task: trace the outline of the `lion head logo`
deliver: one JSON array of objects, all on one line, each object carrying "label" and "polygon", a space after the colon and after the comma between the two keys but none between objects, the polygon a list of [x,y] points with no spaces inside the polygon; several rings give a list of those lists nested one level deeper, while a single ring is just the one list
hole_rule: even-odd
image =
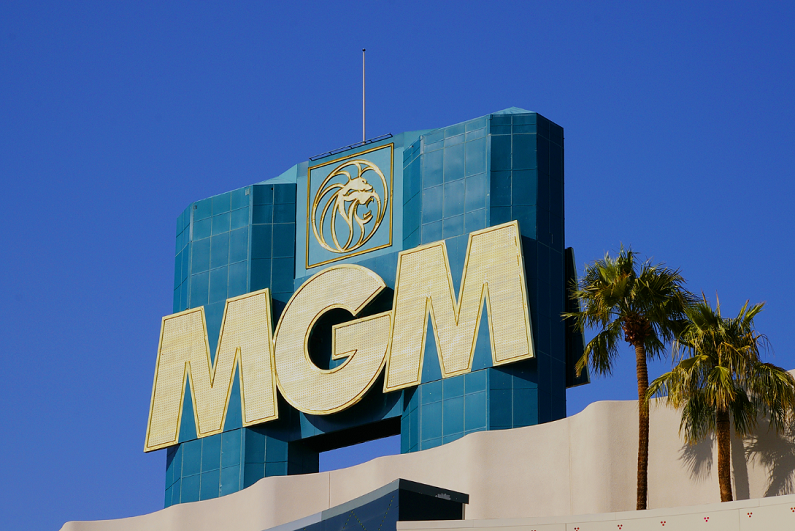
[{"label": "lion head logo", "polygon": [[[384,217],[389,199],[387,181],[380,169],[370,162],[362,159],[357,159],[344,162],[336,168],[324,179],[315,196],[311,211],[312,230],[319,244],[327,250],[336,253],[347,253],[362,247],[378,229]],[[379,179],[384,194],[383,201],[368,179]],[[338,229],[347,226],[347,235],[342,242],[338,235]],[[331,242],[327,241],[327,234],[331,236]]]}]

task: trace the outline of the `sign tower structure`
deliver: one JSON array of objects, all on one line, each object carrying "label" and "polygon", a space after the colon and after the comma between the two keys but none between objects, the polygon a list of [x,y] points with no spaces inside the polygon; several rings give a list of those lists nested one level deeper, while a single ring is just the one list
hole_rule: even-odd
[{"label": "sign tower structure", "polygon": [[566,388],[587,382],[587,374],[576,377],[573,364],[583,352],[583,337],[559,317],[572,307],[566,291],[576,276],[573,253],[564,243],[563,129],[535,112],[512,108],[447,127],[376,138],[299,163],[278,177],[195,202],[178,217],[173,315],[163,318],[145,451],[167,448],[165,506],[218,497],[243,489],[264,477],[317,472],[320,452],[400,433],[402,454],[443,445],[476,431],[522,427],[564,418]]}]

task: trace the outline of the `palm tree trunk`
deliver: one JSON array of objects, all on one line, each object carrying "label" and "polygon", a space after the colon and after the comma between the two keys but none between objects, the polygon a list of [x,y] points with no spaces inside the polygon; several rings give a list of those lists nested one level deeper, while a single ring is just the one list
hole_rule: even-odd
[{"label": "palm tree trunk", "polygon": [[639,441],[637,475],[637,491],[636,510],[643,510],[647,509],[648,471],[649,422],[649,405],[646,399],[646,394],[649,386],[645,348],[642,344],[635,345],[636,357],[636,365],[638,388],[639,422]]},{"label": "palm tree trunk", "polygon": [[719,409],[716,413],[716,424],[718,455],[718,475],[720,490],[721,502],[733,501],[731,481],[731,468],[730,453],[731,449],[730,436],[730,419],[729,412],[724,409]]}]

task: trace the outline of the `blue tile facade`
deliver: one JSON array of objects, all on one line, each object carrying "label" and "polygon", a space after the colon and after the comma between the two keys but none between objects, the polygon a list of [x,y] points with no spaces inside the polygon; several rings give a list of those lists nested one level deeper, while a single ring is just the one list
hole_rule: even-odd
[{"label": "blue tile facade", "polygon": [[[196,439],[191,401],[186,398],[179,444],[167,451],[165,505],[218,497],[245,488],[263,477],[317,471],[320,450],[399,432],[403,454],[446,444],[472,432],[528,426],[565,417],[565,386],[584,382],[571,378],[572,362],[581,343],[559,318],[566,305],[567,252],[564,245],[563,188],[563,128],[535,113],[514,108],[444,128],[396,135],[373,146],[392,144],[394,151],[393,246],[345,260],[374,270],[393,289],[398,251],[445,239],[455,288],[458,292],[469,232],[518,219],[522,238],[536,358],[497,368],[492,366],[488,326],[482,322],[470,374],[443,379],[438,363],[425,362],[420,386],[383,395],[380,379],[360,403],[346,411],[323,417],[301,414],[279,399],[279,420],[254,427],[242,428],[239,385],[235,380],[223,434]],[[316,162],[304,162],[276,178],[191,204],[178,218],[173,312],[204,306],[211,351],[214,357],[226,298],[270,287],[276,320],[296,288],[319,269],[305,270],[307,168]],[[330,344],[320,332],[311,356],[316,365],[327,368],[341,362],[330,360]],[[426,360],[438,359],[432,332],[425,351]],[[389,310],[392,300],[374,301],[370,313]]]}]

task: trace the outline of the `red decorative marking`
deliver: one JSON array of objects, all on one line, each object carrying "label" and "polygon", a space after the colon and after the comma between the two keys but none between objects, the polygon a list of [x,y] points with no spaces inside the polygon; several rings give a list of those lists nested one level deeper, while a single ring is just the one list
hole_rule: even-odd
[{"label": "red decorative marking", "polygon": [[660,522],[663,527],[665,526],[666,522],[667,521],[662,521]]},{"label": "red decorative marking", "polygon": [[752,512],[748,512],[747,515],[749,518],[752,517],[753,512],[752,514]]}]

